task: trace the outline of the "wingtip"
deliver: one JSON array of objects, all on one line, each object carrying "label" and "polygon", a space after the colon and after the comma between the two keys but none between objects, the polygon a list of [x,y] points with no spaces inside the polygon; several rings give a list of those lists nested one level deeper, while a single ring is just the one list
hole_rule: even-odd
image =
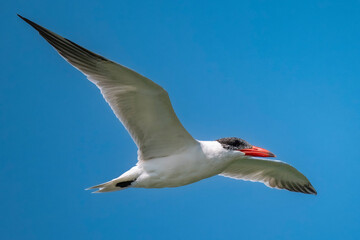
[{"label": "wingtip", "polygon": [[24,20],[26,20],[24,19],[28,20],[19,14],[17,14],[18,17]]},{"label": "wingtip", "polygon": [[39,31],[39,30],[41,27],[37,24],[30,20],[24,17],[19,14],[16,15],[19,17],[34,28]]},{"label": "wingtip", "polygon": [[312,185],[310,182],[308,186],[306,186],[306,189],[311,193],[309,194],[316,195],[317,195],[317,191],[315,189]]},{"label": "wingtip", "polygon": [[314,187],[312,187],[313,191],[313,193],[312,194],[316,196],[318,194]]},{"label": "wingtip", "polygon": [[33,22],[28,19],[24,17],[19,14],[16,15],[27,23],[33,26]]}]

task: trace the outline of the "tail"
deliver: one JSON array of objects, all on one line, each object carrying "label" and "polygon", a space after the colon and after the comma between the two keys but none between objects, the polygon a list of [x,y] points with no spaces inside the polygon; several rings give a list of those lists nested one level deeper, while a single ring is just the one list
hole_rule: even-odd
[{"label": "tail", "polygon": [[107,182],[94,186],[88,188],[84,190],[88,190],[97,189],[99,190],[93,192],[93,193],[97,193],[110,192],[122,190],[131,187],[132,183],[136,181],[136,180],[140,174],[140,172],[137,166],[135,166],[128,171],[123,174],[119,177]]},{"label": "tail", "polygon": [[118,179],[115,179],[108,182],[103,183],[86,189],[84,190],[100,189],[92,193],[97,193],[110,192],[122,190],[131,186],[131,184],[136,180],[126,181],[122,181]]}]

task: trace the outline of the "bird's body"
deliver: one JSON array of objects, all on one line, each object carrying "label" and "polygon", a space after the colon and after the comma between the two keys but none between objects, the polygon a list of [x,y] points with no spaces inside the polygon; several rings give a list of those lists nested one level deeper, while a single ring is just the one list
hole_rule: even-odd
[{"label": "bird's body", "polygon": [[217,175],[245,180],[262,182],[271,187],[312,194],[317,193],[306,177],[294,168],[283,162],[257,158],[258,157],[275,157],[275,155],[264,149],[254,146],[239,138],[222,138],[215,141],[199,141],[194,139],[181,124],[172,107],[168,94],[163,88],[152,81],[134,71],[92,52],[62,37],[19,15],[25,21],[37,30],[58,52],[68,62],[87,76],[87,78],[97,86],[115,114],[126,128],[138,147],[138,162],[134,167],[117,178],[88,189],[100,189],[95,192],[110,192],[125,189],[130,187],[149,188],[177,187],[189,184]]},{"label": "bird's body", "polygon": [[[131,185],[132,187],[151,188],[177,187],[193,183],[218,174],[224,171],[228,165],[238,157],[245,155],[240,152],[231,152],[227,151],[221,147],[221,144],[216,141],[200,141],[193,146],[182,151],[177,154],[160,158],[156,158],[148,161],[139,160],[136,166],[124,174],[126,180],[128,180],[127,176],[131,175],[134,176],[138,175],[138,176]],[[115,182],[122,181],[123,175],[113,181]]]}]

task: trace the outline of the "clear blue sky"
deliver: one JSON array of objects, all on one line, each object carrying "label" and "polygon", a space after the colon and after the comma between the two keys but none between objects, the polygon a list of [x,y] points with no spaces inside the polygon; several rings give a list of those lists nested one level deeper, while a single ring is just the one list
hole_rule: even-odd
[{"label": "clear blue sky", "polygon": [[[0,239],[271,239],[360,239],[360,182],[358,177],[360,166],[360,1],[139,1],[135,0],[109,1],[88,0],[84,1],[5,0],[1,2],[0,15],[1,34],[0,43],[1,64],[0,79],[0,180],[2,187],[0,198]],[[282,160],[292,164],[307,176],[318,191],[318,195],[314,196],[270,189],[259,183],[244,182],[218,176],[187,186],[171,189],[133,189],[107,194],[92,194],[82,189],[116,177],[136,163],[136,146],[95,87],[79,72],[68,64],[32,29],[17,17],[17,12],[93,51],[133,69],[162,85],[169,93],[177,114],[190,133],[197,139],[208,140],[232,136],[241,137],[253,144],[271,150]]]}]

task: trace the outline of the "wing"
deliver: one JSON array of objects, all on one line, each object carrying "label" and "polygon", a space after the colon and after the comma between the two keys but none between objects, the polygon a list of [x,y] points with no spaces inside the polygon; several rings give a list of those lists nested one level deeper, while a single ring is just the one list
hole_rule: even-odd
[{"label": "wing", "polygon": [[239,160],[232,164],[226,169],[220,175],[227,177],[249,181],[257,182],[261,182],[268,186],[273,188],[284,189],[295,192],[300,192],[310,194],[318,194],[314,188],[306,177],[293,167],[283,162],[279,161],[274,161],[262,159],[252,158],[247,158]]},{"label": "wing", "polygon": [[19,15],[19,17],[36,29],[45,40],[49,42],[62,57],[72,65],[86,75],[88,79],[97,86],[117,117],[123,124],[130,134],[139,149],[139,159],[144,160],[167,156],[177,152],[192,145],[198,144],[186,130],[177,117],[173,109],[167,92],[160,86],[141,75],[121,65],[111,61],[84,48],[76,44],[71,41],[56,34]]}]

